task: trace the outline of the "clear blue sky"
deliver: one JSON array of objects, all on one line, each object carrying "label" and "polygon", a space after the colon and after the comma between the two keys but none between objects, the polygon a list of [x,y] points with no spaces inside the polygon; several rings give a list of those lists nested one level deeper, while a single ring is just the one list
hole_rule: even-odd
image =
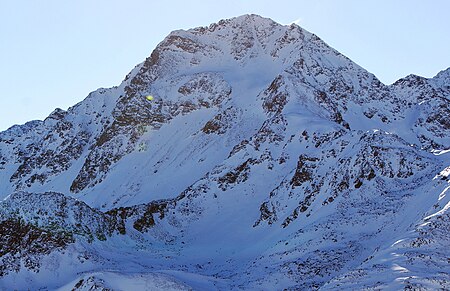
[{"label": "clear blue sky", "polygon": [[450,66],[450,1],[444,0],[243,0],[214,1],[210,0],[192,0],[188,1],[112,0],[1,0],[0,8],[0,130],[35,119],[43,119],[56,107],[66,109],[85,98],[88,93],[100,87],[110,87],[118,84],[131,69],[146,58],[154,48],[170,31],[208,25],[221,19],[249,13],[259,14],[284,24],[297,21],[300,26],[316,34],[329,44],[377,76],[382,82],[389,84],[410,73],[430,77]]}]

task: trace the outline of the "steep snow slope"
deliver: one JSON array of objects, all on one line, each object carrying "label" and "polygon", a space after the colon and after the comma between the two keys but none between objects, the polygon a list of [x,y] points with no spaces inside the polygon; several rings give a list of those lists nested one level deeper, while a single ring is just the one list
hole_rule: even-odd
[{"label": "steep snow slope", "polygon": [[[450,153],[450,89],[449,68],[431,80],[411,75],[388,86],[310,33],[295,25],[285,26],[255,15],[245,15],[200,28],[173,32],[161,42],[148,58],[131,71],[120,86],[91,93],[85,100],[65,111],[57,109],[46,120],[13,127],[0,134],[0,197],[5,198],[0,204],[2,238],[0,287],[21,289],[42,287],[67,289],[112,288],[159,288],[212,290],[217,289],[266,289],[407,288],[448,288],[449,283],[446,245],[449,241],[448,201]],[[144,98],[149,93],[156,98],[150,102]]]}]

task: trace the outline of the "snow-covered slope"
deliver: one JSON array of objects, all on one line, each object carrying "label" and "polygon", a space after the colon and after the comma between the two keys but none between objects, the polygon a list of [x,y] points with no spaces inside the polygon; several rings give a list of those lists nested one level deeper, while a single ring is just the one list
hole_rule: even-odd
[{"label": "snow-covered slope", "polygon": [[[1,253],[0,288],[33,289],[40,287],[83,290],[102,289],[169,289],[182,290],[277,289],[450,288],[448,261],[449,226],[448,201],[450,154],[450,68],[431,79],[410,75],[388,86],[319,39],[296,25],[284,26],[256,15],[245,15],[205,27],[171,32],[145,61],[135,67],[118,87],[97,90],[81,102],[65,111],[57,109],[47,119],[13,127],[0,134],[0,205]],[[152,102],[145,99],[149,93],[155,97]]]}]

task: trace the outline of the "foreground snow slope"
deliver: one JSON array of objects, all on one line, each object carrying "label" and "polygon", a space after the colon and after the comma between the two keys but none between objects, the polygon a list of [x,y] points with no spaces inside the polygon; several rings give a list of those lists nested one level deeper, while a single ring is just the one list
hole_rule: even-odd
[{"label": "foreground snow slope", "polygon": [[[0,204],[1,250],[0,288],[97,289],[167,289],[184,290],[275,289],[450,288],[448,260],[449,226],[448,201],[450,154],[450,68],[431,79],[410,75],[388,86],[310,33],[295,25],[285,26],[255,15],[245,15],[205,27],[173,32],[161,42],[148,58],[130,72],[119,87],[94,91],[83,101],[65,111],[57,109],[47,119],[13,127],[0,134]],[[145,100],[148,93],[156,98],[152,101]]]}]

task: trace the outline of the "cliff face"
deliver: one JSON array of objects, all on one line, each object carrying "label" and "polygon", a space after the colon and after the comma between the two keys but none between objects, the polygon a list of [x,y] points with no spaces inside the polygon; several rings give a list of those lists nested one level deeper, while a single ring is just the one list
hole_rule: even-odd
[{"label": "cliff face", "polygon": [[[0,227],[2,235],[0,286],[6,288],[55,287],[80,288],[118,288],[117,279],[173,288],[224,289],[325,288],[449,288],[448,267],[448,211],[450,123],[450,68],[431,79],[410,75],[388,86],[310,33],[295,25],[285,26],[255,15],[245,15],[205,27],[173,32],[161,42],[147,59],[132,70],[118,87],[97,90],[81,102],[65,111],[57,109],[47,119],[13,127],[0,134],[0,199]],[[56,279],[47,275],[56,271],[59,275]],[[153,102],[145,99],[148,94],[155,96]],[[24,275],[29,279],[18,284]]]}]

